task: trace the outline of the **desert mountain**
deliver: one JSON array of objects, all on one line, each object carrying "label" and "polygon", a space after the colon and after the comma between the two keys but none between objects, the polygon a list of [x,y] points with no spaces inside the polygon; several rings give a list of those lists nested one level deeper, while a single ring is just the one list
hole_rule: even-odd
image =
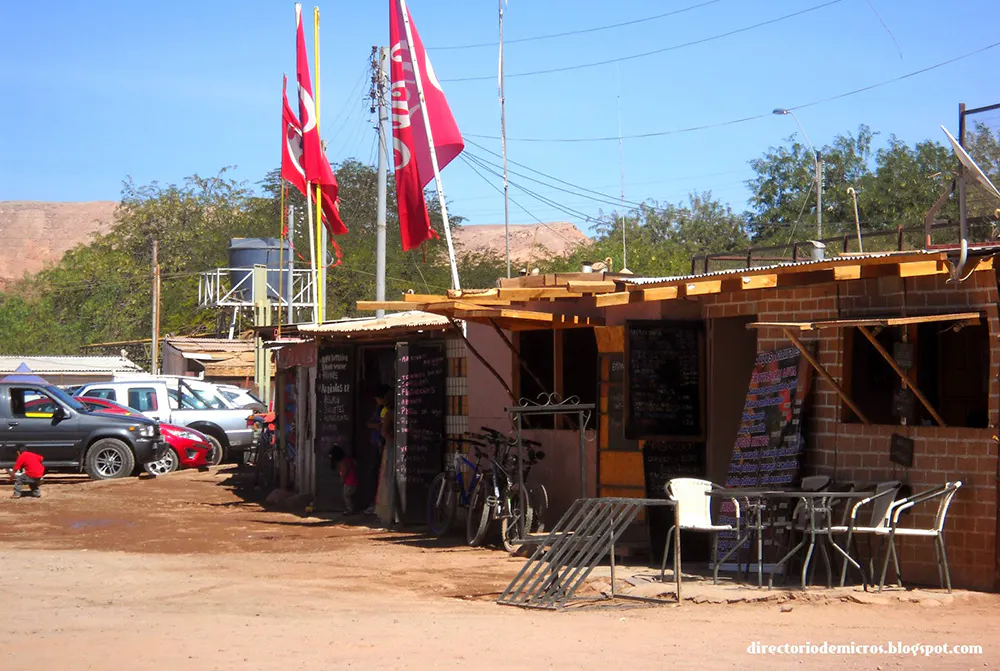
[{"label": "desert mountain", "polygon": [[[87,244],[95,233],[106,231],[110,227],[116,205],[114,201],[78,202],[52,202],[2,201],[0,208],[0,291],[8,282],[58,262],[67,251],[79,244]],[[545,224],[515,225],[510,226],[511,259],[519,266],[549,258],[567,255],[590,240],[574,225],[565,221]],[[455,242],[459,253],[477,253],[505,255],[504,225],[468,225],[456,231]]]}]

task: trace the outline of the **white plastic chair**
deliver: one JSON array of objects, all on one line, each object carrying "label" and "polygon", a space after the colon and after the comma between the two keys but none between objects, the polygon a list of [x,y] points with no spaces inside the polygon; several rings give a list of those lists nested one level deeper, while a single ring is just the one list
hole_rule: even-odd
[{"label": "white plastic chair", "polygon": [[[677,524],[669,528],[664,549],[661,571],[661,581],[664,577],[674,531],[679,535],[681,530],[711,533],[713,538],[712,560],[716,568],[713,583],[717,581],[718,532],[735,532],[739,536],[740,510],[739,503],[734,499],[736,525],[714,524],[711,514],[711,497],[707,494],[717,487],[710,481],[692,478],[674,478],[667,482],[665,489],[668,500],[675,501]],[[677,565],[675,556],[675,571]]]},{"label": "white plastic chair", "polygon": [[[875,533],[882,535],[888,535],[889,541],[884,561],[878,591],[882,590],[884,586],[890,554],[894,562],[898,586],[902,587],[902,579],[895,547],[895,536],[921,537],[934,539],[941,588],[951,593],[952,589],[943,533],[947,513],[951,502],[958,490],[962,485],[961,481],[947,483],[943,486],[922,492],[898,501],[893,505],[889,524]],[[929,528],[903,527],[898,526],[900,515],[917,504],[933,500],[938,499],[938,507],[933,525]]]},{"label": "white plastic chair", "polygon": [[[855,540],[855,549],[857,549],[856,534],[877,534],[883,529],[887,528],[895,497],[902,485],[900,481],[887,481],[877,484],[874,495],[859,501],[850,508],[850,514],[846,525],[834,525],[829,529],[832,534],[846,533],[847,537],[843,548],[845,552],[849,552],[851,541]],[[858,525],[858,518],[860,510],[871,503],[871,516],[868,525]],[[841,588],[845,585],[848,562],[845,558],[843,563],[840,581]]]}]

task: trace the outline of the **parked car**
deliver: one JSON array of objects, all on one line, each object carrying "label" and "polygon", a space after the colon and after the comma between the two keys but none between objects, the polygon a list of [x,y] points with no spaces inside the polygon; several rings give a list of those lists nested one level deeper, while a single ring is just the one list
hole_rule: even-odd
[{"label": "parked car", "polygon": [[28,450],[42,455],[47,471],[85,472],[93,479],[108,479],[126,477],[132,474],[137,466],[161,459],[168,448],[162,440],[158,423],[142,416],[118,416],[91,412],[87,407],[59,388],[49,385],[11,382],[0,384],[0,421],[7,423],[7,430],[0,435],[0,468],[10,468],[16,459],[16,445],[23,444]]},{"label": "parked car", "polygon": [[[161,460],[147,463],[144,468],[152,475],[161,475],[183,468],[207,468],[213,447],[207,436],[193,429],[166,423],[160,423],[160,433],[169,447]],[[130,416],[144,416],[136,410],[107,399],[90,397],[77,397],[76,399],[88,407],[91,411]]]},{"label": "parked car", "polygon": [[265,412],[267,409],[266,405],[252,392],[234,385],[219,384],[217,388],[221,395],[236,407],[252,409],[256,412]]},{"label": "parked car", "polygon": [[105,398],[139,411],[147,417],[164,422],[197,430],[208,438],[213,447],[209,462],[213,465],[219,464],[228,456],[234,457],[253,446],[253,429],[246,423],[251,414],[248,410],[233,408],[209,387],[202,387],[196,381],[176,380],[172,384],[149,376],[129,381],[97,382],[84,385],[76,392],[78,396],[90,398]]}]

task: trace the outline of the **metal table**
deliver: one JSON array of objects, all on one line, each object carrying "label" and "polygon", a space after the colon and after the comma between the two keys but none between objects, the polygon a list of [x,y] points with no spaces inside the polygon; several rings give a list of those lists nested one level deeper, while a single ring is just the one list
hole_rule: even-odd
[{"label": "metal table", "polygon": [[[873,492],[804,491],[751,488],[719,488],[706,493],[710,497],[742,500],[751,513],[752,525],[748,521],[746,533],[738,537],[736,543],[723,558],[717,560],[713,576],[717,580],[719,566],[725,562],[747,542],[752,535],[756,535],[757,555],[757,585],[762,588],[763,564],[762,558],[764,522],[763,512],[771,501],[783,499],[799,499],[804,505],[808,523],[808,528],[801,541],[772,567],[768,588],[773,587],[774,574],[804,547],[808,546],[802,570],[802,587],[805,588],[808,571],[817,536],[825,537],[829,545],[861,572],[866,590],[869,581],[861,565],[833,540],[830,533],[831,521],[831,501],[835,499],[860,499],[872,496]],[[832,577],[828,574],[828,586],[832,585]],[[790,524],[794,525],[795,520],[791,519]]]}]

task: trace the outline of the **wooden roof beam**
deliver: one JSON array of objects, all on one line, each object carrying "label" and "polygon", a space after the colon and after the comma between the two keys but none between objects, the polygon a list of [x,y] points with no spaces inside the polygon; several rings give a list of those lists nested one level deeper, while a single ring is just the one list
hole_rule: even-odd
[{"label": "wooden roof beam", "polygon": [[356,305],[359,311],[373,311],[381,309],[386,310],[397,310],[402,311],[423,310],[426,305],[404,301],[357,301]]}]

